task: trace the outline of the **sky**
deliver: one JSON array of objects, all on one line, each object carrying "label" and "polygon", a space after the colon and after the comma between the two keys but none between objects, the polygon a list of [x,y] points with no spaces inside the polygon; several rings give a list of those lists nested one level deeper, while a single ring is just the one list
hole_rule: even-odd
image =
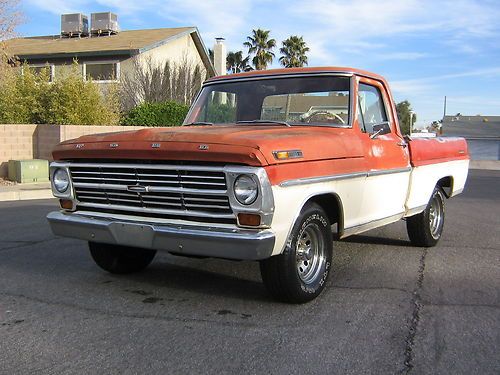
[{"label": "sky", "polygon": [[[225,37],[228,51],[246,50],[242,45],[253,29],[260,28],[271,31],[271,35],[281,46],[281,41],[292,35],[302,36],[309,47],[309,66],[349,66],[381,74],[389,81],[396,101],[409,100],[418,117],[418,125],[424,125],[443,117],[444,96],[448,96],[447,114],[488,115],[500,115],[500,0],[398,0],[252,0],[99,0],[93,1],[71,0],[21,0],[21,7],[25,14],[25,22],[17,31],[23,36],[58,34],[60,30],[60,14],[76,12],[88,13],[104,11],[117,12],[121,30],[152,28],[194,26],[198,28],[207,47],[212,48],[215,37]],[[272,67],[279,67],[279,49]]]}]

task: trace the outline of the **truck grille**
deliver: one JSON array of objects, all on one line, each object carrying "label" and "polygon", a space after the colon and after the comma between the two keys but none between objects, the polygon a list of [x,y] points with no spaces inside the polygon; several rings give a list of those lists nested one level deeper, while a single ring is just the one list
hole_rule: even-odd
[{"label": "truck grille", "polygon": [[225,173],[219,167],[207,167],[135,164],[106,164],[71,164],[69,168],[78,203],[77,210],[131,215],[144,217],[171,218],[193,221],[224,223],[236,223],[235,217],[229,203]]}]

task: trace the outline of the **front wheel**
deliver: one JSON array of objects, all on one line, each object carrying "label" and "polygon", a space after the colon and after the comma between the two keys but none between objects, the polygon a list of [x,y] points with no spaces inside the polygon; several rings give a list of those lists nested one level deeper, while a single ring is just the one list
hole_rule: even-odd
[{"label": "front wheel", "polygon": [[89,248],[92,258],[99,267],[111,273],[118,274],[126,274],[140,271],[146,268],[152,261],[156,253],[156,250],[145,249],[100,243],[93,242],[89,242]]},{"label": "front wheel", "polygon": [[416,246],[427,247],[435,246],[438,242],[443,232],[445,215],[444,195],[442,191],[439,187],[436,187],[426,208],[424,211],[418,214],[407,218],[406,222],[408,235],[412,244]]},{"label": "front wheel", "polygon": [[286,247],[283,253],[261,261],[260,268],[263,281],[270,294],[277,299],[285,302],[296,303],[304,303],[316,298],[324,289],[330,270],[332,259],[332,238],[331,227],[327,216],[322,208],[316,204],[310,204],[303,209],[294,225]]}]

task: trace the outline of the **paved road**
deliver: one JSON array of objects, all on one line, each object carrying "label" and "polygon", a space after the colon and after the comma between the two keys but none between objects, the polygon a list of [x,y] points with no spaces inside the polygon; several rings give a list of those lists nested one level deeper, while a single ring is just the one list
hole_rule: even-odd
[{"label": "paved road", "polygon": [[500,374],[500,314],[499,309],[500,271],[500,171],[473,171],[465,194],[448,202],[445,233],[438,247],[427,249],[410,247],[403,221],[335,244],[335,271],[323,296],[308,305],[295,306],[277,303],[270,299],[261,283],[257,263],[183,259],[167,255],[158,256],[146,272],[132,276],[113,276],[98,269],[93,263],[83,242],[53,237],[43,216],[55,207],[54,200],[0,203],[0,374],[131,374],[246,373],[399,374]]}]

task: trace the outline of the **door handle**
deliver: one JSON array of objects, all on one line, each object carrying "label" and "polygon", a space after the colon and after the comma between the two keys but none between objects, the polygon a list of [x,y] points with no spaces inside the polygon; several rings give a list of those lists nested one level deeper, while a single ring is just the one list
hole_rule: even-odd
[{"label": "door handle", "polygon": [[397,145],[401,147],[406,148],[408,145],[408,143],[404,142],[398,142]]}]

